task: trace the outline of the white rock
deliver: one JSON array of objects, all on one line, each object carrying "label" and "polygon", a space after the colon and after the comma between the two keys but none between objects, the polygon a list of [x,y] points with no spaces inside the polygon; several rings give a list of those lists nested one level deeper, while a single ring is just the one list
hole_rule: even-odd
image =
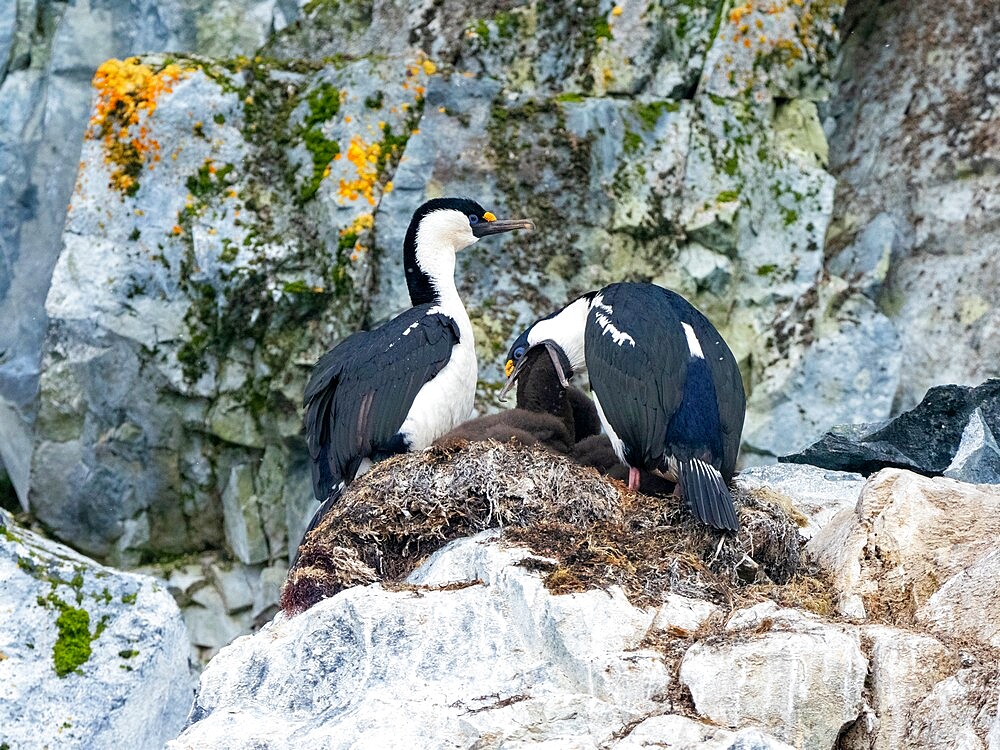
[{"label": "white rock", "polygon": [[[152,578],[113,570],[16,526],[5,512],[0,511],[0,658],[0,745],[21,750],[110,748],[143,750],[159,746],[182,727],[192,699],[189,680],[187,635],[177,607],[169,593]],[[60,663],[65,674],[58,676],[55,653],[63,653],[68,643],[86,644],[89,636],[90,657]],[[87,633],[73,639],[71,623],[80,619]]]},{"label": "white rock", "polygon": [[945,582],[924,604],[916,613],[916,621],[942,636],[971,639],[1000,650],[1000,543],[994,540],[997,547]]},{"label": "white rock", "polygon": [[1000,744],[1000,691],[995,664],[992,668],[976,668],[964,669],[936,685],[928,696],[914,711],[907,750],[997,750]]},{"label": "white rock", "polygon": [[652,629],[674,635],[693,634],[708,622],[722,615],[722,609],[716,605],[706,601],[683,596],[677,594],[669,593],[665,595],[663,604],[659,607],[652,625]]},{"label": "white rock", "polygon": [[[449,544],[412,576],[409,583],[426,587],[427,591],[388,591],[377,585],[351,588],[290,620],[280,615],[254,636],[241,638],[219,653],[204,671],[191,725],[169,748],[303,748],[466,747],[480,739],[503,746],[595,747],[608,742],[623,725],[662,708],[654,699],[673,681],[661,655],[642,646],[655,612],[631,607],[619,589],[553,597],[544,587],[538,574],[514,564],[531,555],[523,550],[499,548],[487,534]],[[440,590],[442,584],[469,580],[470,586]]]},{"label": "white rock", "polygon": [[867,699],[869,703],[862,718],[847,733],[843,741],[843,750],[891,750],[911,746],[913,719],[921,702],[927,697],[936,683],[951,676],[958,667],[957,655],[934,638],[886,626],[878,625],[863,627],[861,636],[868,646],[870,661]]},{"label": "white rock", "polygon": [[[807,551],[832,575],[839,611],[848,616],[860,618],[874,615],[890,615],[904,622],[912,622],[913,614],[952,577],[960,574],[994,549],[1000,536],[1000,489],[982,485],[971,485],[944,478],[927,478],[902,470],[883,470],[869,479],[854,510],[843,510],[807,544]],[[992,626],[983,621],[983,630],[989,641]],[[966,626],[978,631],[979,625]],[[942,601],[952,595],[942,594]]]},{"label": "white rock", "polygon": [[678,715],[653,716],[639,724],[623,739],[612,746],[615,750],[639,750],[643,748],[658,748],[662,750],[791,750],[791,746],[755,729],[745,729],[735,732]]},{"label": "white rock", "polygon": [[841,510],[854,507],[865,481],[860,474],[836,471],[800,464],[774,464],[753,467],[741,471],[736,480],[738,484],[749,489],[766,488],[785,495],[792,500],[794,507],[806,517],[808,523],[799,530],[808,540]]},{"label": "white rock", "polygon": [[856,629],[826,623],[817,617],[767,602],[734,613],[727,624],[725,637],[698,642],[687,651],[681,663],[680,679],[691,691],[697,711],[721,725],[735,728],[750,724],[760,726],[779,739],[800,748],[830,750],[844,725],[854,720],[860,712],[867,665]]}]

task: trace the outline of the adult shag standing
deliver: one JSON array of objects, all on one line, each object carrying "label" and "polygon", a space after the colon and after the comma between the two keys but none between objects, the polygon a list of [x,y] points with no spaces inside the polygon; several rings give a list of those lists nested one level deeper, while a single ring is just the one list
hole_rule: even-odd
[{"label": "adult shag standing", "polygon": [[305,427],[312,466],[313,491],[321,504],[306,531],[313,529],[350,482],[372,462],[399,453],[423,448],[468,417],[472,410],[477,378],[477,364],[471,323],[455,284],[456,253],[484,237],[516,229],[534,229],[530,220],[501,221],[473,200],[443,197],[425,202],[414,214],[405,237],[403,255],[406,279],[412,307],[373,330],[353,333],[324,355],[315,366],[304,393]]}]

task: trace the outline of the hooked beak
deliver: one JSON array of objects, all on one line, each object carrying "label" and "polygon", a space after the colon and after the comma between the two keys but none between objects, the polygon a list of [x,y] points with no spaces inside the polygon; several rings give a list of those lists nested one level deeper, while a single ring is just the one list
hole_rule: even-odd
[{"label": "hooked beak", "polygon": [[[513,360],[508,360],[505,365],[505,372],[507,380],[497,399],[502,402],[506,402],[506,395],[516,382],[519,376],[524,369],[528,360],[527,350],[515,366]],[[531,347],[528,351],[540,346],[544,347],[552,362],[561,385],[565,388],[570,386],[565,369],[560,359],[558,345],[550,340],[545,340]]]},{"label": "hooked beak", "polygon": [[478,238],[501,233],[518,229],[525,229],[533,232],[535,227],[532,221],[527,219],[514,219],[512,220],[503,220],[481,221],[471,227],[473,235]]}]

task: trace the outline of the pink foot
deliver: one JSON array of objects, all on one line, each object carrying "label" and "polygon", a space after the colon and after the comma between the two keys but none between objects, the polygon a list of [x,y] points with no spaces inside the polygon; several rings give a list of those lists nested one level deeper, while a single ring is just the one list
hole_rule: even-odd
[{"label": "pink foot", "polygon": [[640,476],[639,469],[631,466],[629,468],[629,475],[628,486],[631,491],[638,491],[640,483]]}]

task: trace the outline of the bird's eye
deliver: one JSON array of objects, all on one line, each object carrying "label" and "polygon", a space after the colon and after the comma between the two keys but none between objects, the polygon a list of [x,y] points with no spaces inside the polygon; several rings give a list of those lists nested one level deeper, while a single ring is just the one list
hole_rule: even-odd
[{"label": "bird's eye", "polygon": [[473,225],[479,222],[479,218],[476,214],[471,214],[467,217],[469,218],[470,225]]},{"label": "bird's eye", "polygon": [[514,349],[513,355],[514,359],[519,359],[524,356],[525,352],[525,347],[520,346]]}]

